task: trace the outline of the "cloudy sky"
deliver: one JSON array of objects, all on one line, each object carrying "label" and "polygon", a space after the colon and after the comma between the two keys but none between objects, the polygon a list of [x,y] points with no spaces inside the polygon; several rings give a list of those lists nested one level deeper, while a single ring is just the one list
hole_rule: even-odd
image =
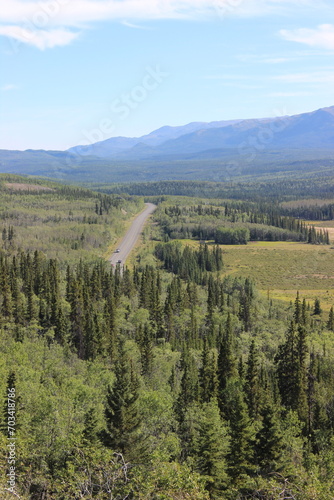
[{"label": "cloudy sky", "polygon": [[140,136],[164,125],[181,125],[194,121],[209,121],[297,114],[334,104],[334,0],[207,0],[0,0],[0,25],[1,55],[0,92],[1,104],[0,149],[66,149],[74,145],[91,143],[114,136]]}]

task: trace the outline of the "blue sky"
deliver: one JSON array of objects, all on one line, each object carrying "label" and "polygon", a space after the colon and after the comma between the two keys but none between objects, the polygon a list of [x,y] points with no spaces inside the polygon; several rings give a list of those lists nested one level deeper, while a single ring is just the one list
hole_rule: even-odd
[{"label": "blue sky", "polygon": [[334,0],[177,0],[0,0],[0,25],[1,57],[0,92],[1,104],[0,149],[65,149],[78,144],[88,144],[114,136],[140,136],[164,125],[181,125],[194,121],[210,121],[298,114],[334,104]]}]

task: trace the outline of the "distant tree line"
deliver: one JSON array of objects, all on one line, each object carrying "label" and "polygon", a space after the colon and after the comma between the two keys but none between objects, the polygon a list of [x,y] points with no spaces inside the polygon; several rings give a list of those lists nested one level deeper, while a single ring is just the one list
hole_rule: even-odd
[{"label": "distant tree line", "polygon": [[210,249],[207,244],[201,244],[198,250],[194,250],[187,246],[183,248],[180,244],[174,243],[170,243],[166,244],[158,244],[155,248],[155,254],[158,259],[162,261],[165,269],[178,275],[182,278],[194,281],[199,284],[203,282],[203,275],[207,272],[213,272],[222,270],[223,266],[222,250],[217,246]]},{"label": "distant tree line", "polygon": [[304,221],[279,214],[279,209],[267,204],[259,204],[248,202],[223,202],[221,206],[205,205],[161,205],[155,215],[165,234],[172,239],[186,239],[213,240],[219,244],[245,244],[249,241],[299,241],[314,244],[330,244],[328,230],[316,229],[307,225]]}]

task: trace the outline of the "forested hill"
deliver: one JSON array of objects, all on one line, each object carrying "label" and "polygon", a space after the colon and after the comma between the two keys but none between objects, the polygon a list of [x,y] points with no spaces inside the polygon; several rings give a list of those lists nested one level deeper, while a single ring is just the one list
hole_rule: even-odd
[{"label": "forested hill", "polygon": [[[203,240],[198,232],[191,235],[189,223],[218,221],[224,227],[238,222],[256,224],[289,222],[292,232],[302,236],[306,227],[293,222],[294,216],[255,212],[257,205],[242,201],[182,199],[177,203],[168,197],[159,205],[128,267],[112,269],[105,258],[132,217],[142,209],[143,199],[121,194],[108,195],[38,180],[4,177],[0,189],[0,390],[3,397],[0,424],[1,469],[0,496],[6,500],[17,496],[23,500],[107,499],[158,500],[272,500],[284,497],[299,500],[328,500],[333,498],[334,442],[334,308],[325,310],[320,300],[308,300],[296,290],[292,302],[273,300],[269,294],[261,294],[255,281],[249,277],[232,275],[227,263],[226,245]],[[288,241],[299,248],[314,248],[331,253],[326,241],[303,241]],[[189,224],[187,238],[180,238],[183,224]],[[16,440],[8,452],[9,437]]]},{"label": "forested hill", "polygon": [[292,176],[282,177],[278,176],[273,179],[266,178],[258,181],[230,179],[230,182],[189,181],[172,180],[170,181],[157,181],[134,183],[115,183],[111,184],[103,183],[96,183],[91,185],[96,189],[101,192],[118,194],[125,193],[132,195],[160,198],[162,200],[168,196],[186,196],[204,198],[241,199],[241,200],[278,202],[313,197],[325,199],[331,199],[334,194],[334,179],[332,171],[322,175],[317,175],[303,176],[296,178]]}]

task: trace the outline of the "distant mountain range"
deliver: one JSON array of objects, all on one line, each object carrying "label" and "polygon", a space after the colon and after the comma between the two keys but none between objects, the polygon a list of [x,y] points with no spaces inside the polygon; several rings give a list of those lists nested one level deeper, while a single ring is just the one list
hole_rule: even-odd
[{"label": "distant mountain range", "polygon": [[233,149],[245,151],[254,147],[260,150],[269,147],[273,149],[289,148],[300,149],[334,149],[334,106],[299,115],[264,119],[224,121],[207,123],[197,122],[178,127],[163,127],[145,136],[134,138],[116,137],[85,147],[78,146],[68,150],[72,153],[103,158],[130,160],[164,159],[168,156],[175,156],[182,157],[201,153],[201,159],[206,153],[209,158],[221,156],[220,150]]},{"label": "distant mountain range", "polygon": [[221,121],[208,123],[196,122],[177,127],[165,126],[139,138],[115,137],[87,146],[77,146],[65,151],[50,151],[38,150],[16,151],[0,150],[0,172],[40,175],[67,179],[83,177],[88,182],[104,179],[108,182],[118,182],[156,179],[186,178],[215,180],[215,169],[229,163],[238,164],[238,175],[253,175],[260,171],[265,173],[264,164],[268,165],[268,171],[279,171],[276,167],[282,166],[282,171],[287,171],[286,166],[298,162],[319,162],[327,160],[334,160],[334,106],[303,114],[273,118]]}]

